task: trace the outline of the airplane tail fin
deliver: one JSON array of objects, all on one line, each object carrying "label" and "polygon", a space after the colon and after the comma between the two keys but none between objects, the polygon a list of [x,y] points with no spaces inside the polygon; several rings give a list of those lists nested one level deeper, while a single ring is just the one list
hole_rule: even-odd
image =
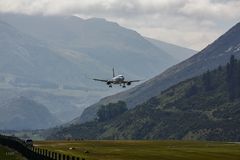
[{"label": "airplane tail fin", "polygon": [[113,67],[112,71],[113,73],[113,77],[115,77],[115,72]]}]

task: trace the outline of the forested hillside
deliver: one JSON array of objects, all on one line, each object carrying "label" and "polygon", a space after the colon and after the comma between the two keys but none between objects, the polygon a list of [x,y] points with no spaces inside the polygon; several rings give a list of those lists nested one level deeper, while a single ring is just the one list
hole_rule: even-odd
[{"label": "forested hillside", "polygon": [[129,110],[115,117],[111,117],[105,121],[100,121],[99,119],[80,125],[73,125],[69,127],[60,129],[48,138],[53,139],[63,139],[67,137],[77,138],[98,139],[188,139],[215,140],[240,141],[240,62],[232,56],[229,63],[225,67],[220,66],[215,70],[206,72],[202,75],[182,82],[164,91],[159,95],[136,107],[135,109]]}]

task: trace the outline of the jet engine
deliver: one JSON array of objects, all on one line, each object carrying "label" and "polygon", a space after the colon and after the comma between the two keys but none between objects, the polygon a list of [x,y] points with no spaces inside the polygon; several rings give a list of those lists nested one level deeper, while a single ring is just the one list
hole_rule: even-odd
[{"label": "jet engine", "polygon": [[127,82],[128,87],[130,84],[131,86],[131,82]]},{"label": "jet engine", "polygon": [[109,81],[107,81],[106,84],[109,85],[112,83]]}]

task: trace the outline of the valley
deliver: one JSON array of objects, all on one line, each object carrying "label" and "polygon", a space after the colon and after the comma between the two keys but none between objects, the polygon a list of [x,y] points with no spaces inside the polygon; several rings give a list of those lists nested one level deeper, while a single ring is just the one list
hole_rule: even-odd
[{"label": "valley", "polygon": [[202,1],[186,0],[177,1],[145,0],[124,1],[118,0],[73,0],[69,1],[59,0],[18,0],[0,1],[0,160],[180,160],[240,160],[240,16],[239,11],[240,1],[232,0],[206,0]]}]

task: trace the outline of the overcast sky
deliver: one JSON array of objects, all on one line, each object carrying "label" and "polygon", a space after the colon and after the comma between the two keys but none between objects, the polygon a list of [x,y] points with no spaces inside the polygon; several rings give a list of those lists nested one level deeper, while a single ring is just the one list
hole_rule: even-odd
[{"label": "overcast sky", "polygon": [[0,12],[9,12],[29,14],[36,14],[51,15],[55,14],[70,15],[78,15],[83,18],[98,17],[104,18],[108,20],[117,22],[121,25],[135,30],[144,36],[146,36],[164,41],[199,50],[203,48],[214,40],[235,24],[240,21],[240,0],[0,0]]}]

